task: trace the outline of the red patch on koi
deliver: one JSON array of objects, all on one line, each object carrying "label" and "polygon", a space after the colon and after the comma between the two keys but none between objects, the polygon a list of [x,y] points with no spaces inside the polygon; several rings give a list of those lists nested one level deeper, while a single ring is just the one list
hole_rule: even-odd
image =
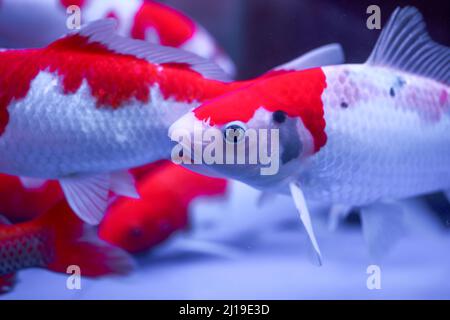
[{"label": "red patch on koi", "polygon": [[75,5],[81,8],[84,6],[85,2],[85,0],[60,0],[60,3],[66,8],[70,7],[71,5]]},{"label": "red patch on koi", "polygon": [[326,144],[327,138],[325,131],[325,122],[322,98],[322,94],[327,86],[325,75],[321,68],[317,68],[302,71],[286,73],[279,76],[264,77],[258,82],[246,89],[239,90],[234,93],[228,94],[218,99],[205,104],[194,111],[197,118],[201,120],[210,119],[212,125],[222,125],[232,121],[238,120],[246,123],[251,119],[257,110],[261,107],[271,112],[280,111],[284,111],[289,117],[300,117],[314,139],[314,150],[317,151]]},{"label": "red patch on koi", "polygon": [[185,64],[166,64],[163,74],[158,73],[157,66],[134,56],[115,53],[102,44],[98,43],[90,43],[88,38],[78,35],[74,35],[62,39],[55,42],[45,49],[10,51],[0,53],[0,69],[2,73],[0,77],[0,136],[4,131],[9,119],[7,107],[13,101],[25,98],[31,86],[31,82],[40,72],[44,71],[59,75],[64,94],[75,94],[85,80],[90,88],[92,96],[96,99],[97,107],[107,107],[118,108],[125,103],[134,99],[144,103],[149,102],[151,85],[157,83],[165,98],[172,97],[179,101],[203,100],[221,93],[227,88],[223,83],[205,79],[196,72],[192,71]]},{"label": "red patch on koi", "polygon": [[120,20],[118,16],[115,11],[111,10],[113,11],[108,12],[105,17],[108,18],[113,19],[115,20],[117,24],[116,27],[118,28],[120,25]]},{"label": "red patch on koi", "polygon": [[131,32],[131,36],[136,39],[145,40],[146,32],[147,29],[152,27],[157,30],[162,46],[179,47],[192,37],[196,29],[195,24],[185,16],[169,7],[152,1],[145,1],[136,14]]},{"label": "red patch on koi", "polygon": [[[83,81],[86,80],[91,89],[92,96],[96,98],[98,106],[109,106],[115,108],[119,107],[124,103],[134,98],[142,102],[149,102],[149,86],[155,81],[155,68],[146,61],[130,55],[115,54],[103,45],[98,43],[89,43],[88,39],[78,35],[74,35],[61,40],[54,43],[44,50],[42,55],[37,57],[37,63],[40,67],[39,71],[47,70],[62,76],[62,85],[66,94],[75,93],[80,87]],[[62,50],[67,54],[61,54]]]}]

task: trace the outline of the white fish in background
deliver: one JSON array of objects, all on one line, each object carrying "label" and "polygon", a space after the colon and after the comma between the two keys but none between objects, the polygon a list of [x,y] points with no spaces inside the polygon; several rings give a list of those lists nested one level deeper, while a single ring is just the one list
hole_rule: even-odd
[{"label": "white fish in background", "polygon": [[178,48],[192,52],[202,57],[212,60],[233,77],[236,71],[234,64],[207,30],[184,14],[169,6],[155,1],[132,0],[7,0],[1,0],[0,5],[0,47],[19,48],[41,47],[47,45],[68,32],[66,23],[69,16],[65,10],[72,5],[77,5],[81,10],[82,24],[105,18],[115,18],[118,22],[118,31],[121,35],[154,43]]},{"label": "white fish in background", "polygon": [[24,184],[35,187],[49,179],[59,180],[69,203],[76,213],[88,223],[95,224],[99,222],[107,205],[109,191],[128,196],[138,197],[132,176],[125,170],[170,157],[171,143],[166,134],[168,126],[178,117],[203,101],[225,91],[231,84],[219,80],[225,80],[229,77],[215,64],[186,51],[152,44],[115,35],[115,21],[103,20],[91,24],[79,31],[56,41],[44,49],[7,50],[0,52],[0,155],[0,172],[23,177]]}]

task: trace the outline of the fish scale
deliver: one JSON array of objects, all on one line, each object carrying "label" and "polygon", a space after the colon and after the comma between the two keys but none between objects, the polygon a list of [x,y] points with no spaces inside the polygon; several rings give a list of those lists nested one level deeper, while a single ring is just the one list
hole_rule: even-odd
[{"label": "fish scale", "polygon": [[0,276],[9,274],[23,268],[34,267],[44,267],[54,260],[54,253],[51,245],[52,241],[52,235],[46,230],[40,230],[23,230],[19,231],[15,230],[8,230],[8,234],[0,234]]},{"label": "fish scale", "polygon": [[95,230],[88,228],[73,212],[65,201],[61,201],[38,217],[29,221],[12,225],[6,218],[0,216],[0,294],[10,290],[14,283],[14,273],[27,268],[44,268],[48,270],[65,274],[70,266],[77,265],[84,276],[93,277],[109,274],[122,274],[130,271],[133,266],[133,262],[130,257],[121,250],[101,242],[95,235]]},{"label": "fish scale", "polygon": [[[31,176],[44,176],[56,178],[78,172],[103,172],[122,168],[133,167],[167,157],[170,153],[171,143],[167,141],[166,128],[178,117],[197,104],[178,103],[172,100],[163,98],[157,87],[151,88],[153,97],[160,97],[146,104],[137,102],[129,103],[116,110],[97,108],[95,100],[90,97],[87,86],[82,86],[76,94],[67,96],[61,93],[61,87],[53,82],[57,76],[42,72],[34,81],[26,98],[13,103],[9,106],[10,122],[6,131],[0,139],[0,148],[2,155],[0,162],[2,168],[12,174]],[[42,95],[41,87],[47,87],[45,99]],[[78,103],[82,98],[83,104]],[[56,154],[55,147],[59,150]],[[28,150],[25,154],[22,150]]]},{"label": "fish scale", "polygon": [[[354,65],[323,68],[327,81],[327,89],[323,92],[324,109],[326,124],[327,144],[310,159],[299,178],[307,198],[316,201],[360,205],[383,199],[389,199],[394,196],[400,198],[446,189],[450,187],[450,128],[449,101],[439,101],[440,93],[449,89],[435,81],[383,68]],[[400,77],[406,82],[403,88],[398,89],[394,97],[390,95],[390,91]],[[412,92],[416,92],[413,104],[409,96]]]}]

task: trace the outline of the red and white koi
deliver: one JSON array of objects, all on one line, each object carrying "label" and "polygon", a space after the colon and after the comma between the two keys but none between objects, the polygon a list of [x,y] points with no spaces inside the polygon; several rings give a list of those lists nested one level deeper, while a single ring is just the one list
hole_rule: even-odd
[{"label": "red and white koi", "polygon": [[[58,180],[69,203],[77,215],[90,224],[98,224],[107,208],[109,190],[120,195],[138,197],[133,179],[125,170],[163,159],[170,159],[173,144],[167,137],[167,130],[174,121],[193,108],[208,100],[230,91],[249,85],[253,81],[227,82],[229,77],[222,69],[212,62],[186,51],[147,43],[140,40],[130,39],[114,34],[115,24],[112,19],[95,22],[41,49],[5,50],[0,52],[0,165],[0,172],[21,177],[25,185],[38,186],[45,180]],[[307,55],[291,64],[303,63],[313,65],[318,62]]]},{"label": "red and white koi", "polygon": [[[385,245],[395,234],[394,224],[399,215],[384,201],[391,199],[400,199],[437,191],[450,189],[450,48],[435,43],[429,38],[421,15],[415,8],[407,7],[395,11],[382,33],[371,56],[365,64],[328,66],[295,71],[280,70],[246,87],[207,102],[189,113],[172,125],[170,133],[178,129],[188,130],[193,134],[195,128],[222,130],[225,137],[231,124],[235,130],[279,128],[280,142],[280,171],[274,176],[260,175],[260,165],[233,166],[229,165],[204,165],[206,169],[217,175],[237,179],[263,190],[291,193],[319,259],[320,250],[314,234],[307,205],[305,200],[344,207],[362,206],[363,228],[372,228],[367,233],[368,240],[379,240],[378,251],[382,251]],[[376,211],[391,223],[369,226],[380,218],[374,217],[371,204],[379,205],[383,202],[382,210]],[[382,233],[390,235],[383,239]]]},{"label": "red and white koi", "polygon": [[133,0],[41,0],[37,1],[21,0],[1,0],[0,5],[0,46],[6,46],[10,48],[39,47],[45,46],[67,33],[67,21],[69,17],[65,10],[74,4],[81,9],[81,22],[86,23],[105,18],[115,18],[118,22],[118,33],[124,36],[148,41],[152,43],[179,48],[192,52],[200,56],[214,61],[230,75],[234,75],[235,67],[232,61],[224,52],[211,35],[200,25],[184,14],[166,5],[155,1]]},{"label": "red and white koi", "polygon": [[93,224],[98,223],[106,209],[109,191],[133,197],[137,196],[132,177],[123,170],[170,157],[171,143],[166,135],[167,129],[173,121],[199,103],[224,92],[236,85],[216,80],[225,80],[229,78],[216,64],[185,51],[152,44],[115,35],[115,24],[113,20],[103,20],[92,24],[51,44],[44,49],[8,50],[0,52],[0,164],[0,172],[20,176],[27,185],[39,185],[41,179],[59,180],[69,203],[76,213],[87,222]]}]

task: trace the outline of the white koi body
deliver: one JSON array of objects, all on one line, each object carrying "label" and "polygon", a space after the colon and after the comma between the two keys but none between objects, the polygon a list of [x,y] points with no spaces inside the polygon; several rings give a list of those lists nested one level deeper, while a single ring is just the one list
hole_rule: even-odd
[{"label": "white koi body", "polygon": [[150,88],[151,100],[146,103],[135,100],[126,103],[116,110],[109,108],[98,108],[95,100],[91,97],[89,87],[84,83],[74,95],[64,95],[57,75],[42,72],[33,81],[29,92],[25,98],[11,103],[8,108],[9,122],[4,133],[0,137],[0,171],[20,176],[54,179],[79,173],[108,172],[135,167],[169,157],[172,146],[166,135],[167,127],[180,116],[199,103],[179,102],[172,98],[166,99],[156,84]]},{"label": "white koi body", "polygon": [[391,69],[361,65],[342,65],[323,68],[326,78],[327,86],[322,95],[327,141],[324,147],[299,167],[298,178],[307,199],[332,204],[337,203],[355,205],[362,205],[381,200],[404,198],[442,190],[450,189],[450,88],[445,85],[433,80]]},{"label": "white koi body", "polygon": [[87,222],[95,224],[99,222],[107,206],[109,190],[121,195],[138,197],[132,176],[126,173],[128,169],[171,157],[171,143],[166,135],[167,129],[178,117],[203,101],[225,92],[228,86],[223,80],[229,78],[216,64],[185,51],[121,37],[115,34],[115,22],[111,20],[100,20],[41,49],[7,50],[0,52],[0,67],[3,71],[0,77],[0,172],[21,177],[25,185],[33,187],[48,179],[59,180],[72,209]]}]

